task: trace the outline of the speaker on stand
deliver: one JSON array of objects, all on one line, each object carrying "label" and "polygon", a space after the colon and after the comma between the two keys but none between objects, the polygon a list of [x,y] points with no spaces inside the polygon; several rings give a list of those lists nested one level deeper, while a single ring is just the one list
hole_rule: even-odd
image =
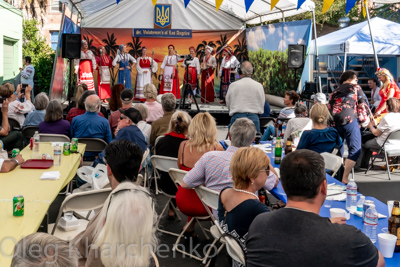
[{"label": "speaker on stand", "polygon": [[72,89],[72,85],[74,72],[74,67],[73,60],[76,59],[80,59],[81,47],[81,34],[63,34],[62,37],[62,58],[66,58],[69,59],[70,65],[70,73],[68,89],[68,93],[67,95],[69,103],[70,105],[71,98],[73,93]]},{"label": "speaker on stand", "polygon": [[305,52],[306,46],[303,44],[289,44],[288,47],[288,68],[290,69],[294,69],[295,71],[295,86],[294,91],[297,91],[298,82],[297,77],[297,69],[302,68],[304,67],[305,59]]}]

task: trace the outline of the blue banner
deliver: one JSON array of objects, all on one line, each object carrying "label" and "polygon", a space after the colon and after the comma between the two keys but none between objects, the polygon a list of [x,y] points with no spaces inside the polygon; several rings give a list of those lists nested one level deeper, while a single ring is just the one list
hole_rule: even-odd
[{"label": "blue banner", "polygon": [[158,38],[186,38],[191,39],[192,37],[192,30],[180,29],[155,29],[135,28],[137,29],[133,29],[133,37],[137,37]]}]

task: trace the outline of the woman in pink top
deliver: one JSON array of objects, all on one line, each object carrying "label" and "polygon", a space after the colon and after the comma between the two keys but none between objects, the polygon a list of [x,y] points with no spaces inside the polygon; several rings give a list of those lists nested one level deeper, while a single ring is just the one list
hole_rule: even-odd
[{"label": "woman in pink top", "polygon": [[156,101],[157,95],[157,91],[156,87],[152,84],[148,84],[144,86],[143,92],[147,102],[143,103],[148,107],[149,112],[148,117],[146,121],[151,123],[152,122],[162,117],[164,113],[162,107],[162,105]]}]

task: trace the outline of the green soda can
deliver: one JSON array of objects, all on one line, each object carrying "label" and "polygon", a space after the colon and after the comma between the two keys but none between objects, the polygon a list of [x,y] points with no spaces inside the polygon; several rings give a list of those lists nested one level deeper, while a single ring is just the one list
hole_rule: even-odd
[{"label": "green soda can", "polygon": [[72,138],[71,143],[71,152],[76,153],[78,150],[78,139],[76,138]]},{"label": "green soda can", "polygon": [[20,154],[20,149],[16,148],[15,147],[12,151],[12,158],[16,158],[15,157]]},{"label": "green soda can", "polygon": [[67,142],[65,144],[64,142],[63,149],[63,154],[66,155],[70,155],[71,151],[71,143]]},{"label": "green soda can", "polygon": [[24,214],[24,197],[21,195],[15,195],[13,199],[13,216],[17,216],[17,217],[25,215]]}]

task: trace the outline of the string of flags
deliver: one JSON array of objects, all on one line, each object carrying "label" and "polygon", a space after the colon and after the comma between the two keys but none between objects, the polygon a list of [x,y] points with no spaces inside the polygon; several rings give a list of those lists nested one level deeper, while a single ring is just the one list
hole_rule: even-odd
[{"label": "string of flags", "polygon": [[[346,0],[346,14],[353,8],[357,1],[358,0]],[[325,13],[331,6],[335,0],[323,0],[323,13]],[[245,6],[246,12],[248,12],[250,8],[254,1],[255,0],[243,0]],[[215,0],[216,11],[217,10],[218,11],[221,5],[224,0]],[[271,10],[273,10],[276,5],[281,0],[271,0]],[[299,9],[306,0],[298,0],[297,9]],[[189,4],[191,0],[183,0],[183,2],[186,9]],[[367,0],[361,0],[364,1],[363,10],[363,14],[365,18],[365,7],[367,4]],[[154,7],[156,5],[157,1],[158,0],[151,0]],[[122,0],[116,0],[117,4]],[[318,1],[320,0],[315,0]]]}]

